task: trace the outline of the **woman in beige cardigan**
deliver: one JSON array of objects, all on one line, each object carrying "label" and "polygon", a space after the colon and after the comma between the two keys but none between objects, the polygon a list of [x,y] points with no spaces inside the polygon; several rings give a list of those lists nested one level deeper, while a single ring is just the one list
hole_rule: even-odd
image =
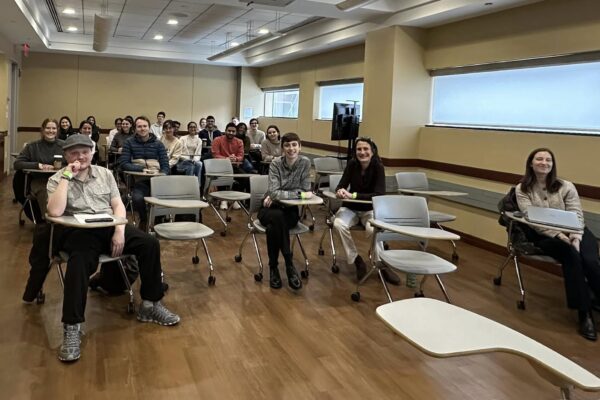
[{"label": "woman in beige cardigan", "polygon": [[[559,261],[562,265],[568,308],[578,310],[579,316],[579,332],[584,338],[594,341],[598,339],[591,310],[592,305],[590,289],[598,301],[600,298],[600,264],[598,258],[598,243],[592,232],[586,227],[582,234],[571,233],[567,234],[557,230],[535,227],[528,235],[528,239],[545,253]],[[525,175],[515,190],[520,211],[525,212],[528,206],[546,207],[576,212],[583,226],[584,222],[582,208],[576,188],[571,182],[557,178],[557,171],[556,160],[552,151],[546,148],[541,148],[533,151],[527,158]]]}]

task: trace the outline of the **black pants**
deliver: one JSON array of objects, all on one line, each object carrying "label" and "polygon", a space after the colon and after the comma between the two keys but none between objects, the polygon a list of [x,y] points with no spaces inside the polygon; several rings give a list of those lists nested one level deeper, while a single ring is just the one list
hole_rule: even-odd
[{"label": "black pants", "polygon": [[290,247],[289,230],[297,225],[299,218],[299,214],[298,207],[280,207],[273,205],[269,208],[261,208],[258,214],[258,218],[262,225],[266,227],[267,246],[269,259],[269,267],[276,267],[278,264],[278,259],[280,250],[287,265],[292,265],[292,257]]},{"label": "black pants", "polygon": [[562,268],[567,301],[567,306],[572,309],[576,309],[583,312],[588,312],[591,307],[591,302],[589,290],[591,289],[596,298],[600,299],[600,263],[598,257],[598,247],[597,240],[589,229],[585,228],[583,236],[580,245],[580,251],[578,252],[569,244],[559,239],[545,236],[532,231],[528,233],[529,239],[546,254],[556,259],[562,264]]},{"label": "black pants", "polygon": [[[62,322],[69,325],[86,321],[84,317],[87,296],[89,277],[96,271],[100,254],[110,254],[111,240],[115,228],[83,229],[56,226],[53,243],[57,249],[66,251],[69,255],[65,277],[65,281]],[[141,284],[140,294],[142,299],[152,301],[159,301],[163,296],[163,292],[161,280],[160,245],[157,239],[127,224],[125,228],[125,243],[123,253],[135,255],[138,261]],[[48,271],[49,259],[48,260],[49,229],[38,229],[34,235],[34,241],[30,256],[31,269],[28,284],[36,284],[41,288]]]},{"label": "black pants", "polygon": [[144,198],[150,196],[151,191],[150,186],[150,179],[145,179],[143,180],[137,180],[133,186],[132,192],[132,196],[133,208],[139,215],[140,223],[144,223],[147,222],[147,211],[146,204]]}]

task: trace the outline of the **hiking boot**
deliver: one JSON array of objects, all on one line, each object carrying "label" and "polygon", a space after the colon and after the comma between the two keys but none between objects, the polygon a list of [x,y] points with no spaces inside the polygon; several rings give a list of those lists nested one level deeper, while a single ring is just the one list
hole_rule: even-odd
[{"label": "hiking boot", "polygon": [[354,264],[356,267],[356,276],[358,281],[359,281],[365,276],[367,272],[367,268],[366,264],[360,255],[358,255],[355,260]]},{"label": "hiking boot", "polygon": [[381,271],[384,278],[387,283],[398,286],[401,282],[399,277],[395,272],[388,268],[385,268],[381,270]]},{"label": "hiking boot", "polygon": [[83,333],[80,328],[80,324],[63,324],[63,342],[59,349],[58,354],[58,360],[65,362],[71,362],[75,361],[79,359],[81,355],[81,337]]},{"label": "hiking boot", "polygon": [[290,264],[286,266],[286,272],[288,279],[288,283],[291,289],[298,290],[302,288],[302,282],[300,278],[299,279],[298,274],[294,266]]},{"label": "hiking boot", "polygon": [[143,301],[139,308],[137,319],[142,322],[153,322],[160,325],[165,326],[171,326],[176,324],[180,322],[180,317],[170,311],[159,301],[153,302]]},{"label": "hiking boot", "polygon": [[273,266],[275,267],[269,267],[270,277],[270,287],[274,289],[279,289],[282,287],[282,283],[279,271],[277,266]]},{"label": "hiking boot", "polygon": [[407,273],[406,276],[406,286],[409,288],[416,288],[417,286],[417,278],[416,274],[412,273]]}]

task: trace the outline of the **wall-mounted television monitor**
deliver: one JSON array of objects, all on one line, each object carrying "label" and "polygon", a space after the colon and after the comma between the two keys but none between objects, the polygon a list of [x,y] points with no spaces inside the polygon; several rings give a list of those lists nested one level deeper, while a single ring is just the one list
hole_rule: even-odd
[{"label": "wall-mounted television monitor", "polygon": [[359,106],[354,104],[340,103],[334,103],[331,136],[331,140],[335,141],[344,140],[351,140],[358,137],[359,127],[359,115],[360,111]]}]

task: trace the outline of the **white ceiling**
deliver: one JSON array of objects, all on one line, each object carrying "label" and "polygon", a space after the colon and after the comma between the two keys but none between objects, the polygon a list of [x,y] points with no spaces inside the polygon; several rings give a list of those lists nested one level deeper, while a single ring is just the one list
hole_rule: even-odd
[{"label": "white ceiling", "polygon": [[[16,44],[29,43],[33,51],[64,52],[185,62],[212,63],[206,58],[231,48],[233,42],[242,44],[259,36],[258,29],[286,33],[250,50],[245,49],[213,63],[220,65],[262,66],[334,48],[362,42],[368,31],[388,26],[397,25],[427,28],[544,0],[376,0],[349,12],[341,11],[334,5],[342,0],[72,0],[0,0],[3,9],[0,15],[0,33]],[[111,16],[112,23],[107,50],[97,54],[92,48],[94,32],[94,13]],[[168,19],[177,19],[178,25],[167,25]],[[70,16],[63,12],[68,7],[76,12]],[[53,19],[51,11],[56,11],[58,26]],[[155,35],[162,35],[163,40],[155,40]],[[76,32],[67,31],[69,27],[77,28]]]}]

